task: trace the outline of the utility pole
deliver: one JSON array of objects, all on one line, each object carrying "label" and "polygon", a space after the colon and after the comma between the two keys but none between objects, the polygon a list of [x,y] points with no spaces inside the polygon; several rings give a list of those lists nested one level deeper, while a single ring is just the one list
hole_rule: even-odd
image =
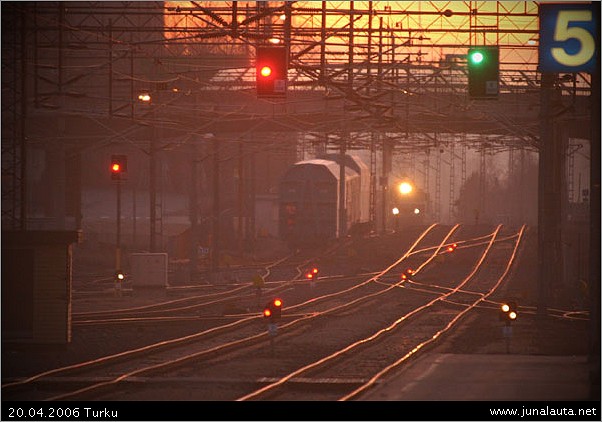
[{"label": "utility pole", "polygon": [[116,209],[116,270],[121,270],[121,198],[122,194],[121,183],[122,185],[121,174],[119,178],[116,182],[116,196],[117,200]]},{"label": "utility pole", "polygon": [[590,169],[590,248],[589,254],[590,258],[589,294],[590,298],[590,350],[589,354],[590,372],[590,400],[600,400],[600,359],[601,323],[600,300],[601,266],[600,211],[601,193],[600,189],[601,177],[601,150],[600,117],[601,113],[600,106],[600,18],[600,2],[593,2],[594,16],[598,16],[595,31],[597,51],[595,68],[591,75],[591,111],[590,120],[591,130],[590,153],[591,158]]},{"label": "utility pole", "polygon": [[346,200],[346,176],[345,172],[346,168],[345,162],[346,150],[346,140],[345,135],[343,135],[340,143],[339,172],[339,236],[344,238],[347,234],[347,223]]},{"label": "utility pole", "polygon": [[545,216],[547,202],[546,191],[546,177],[549,171],[549,148],[548,144],[551,137],[551,129],[549,119],[550,111],[549,104],[553,87],[554,75],[549,73],[542,73],[541,77],[540,100],[540,136],[539,153],[538,176],[538,270],[539,274],[538,283],[538,297],[537,314],[544,317],[547,313],[547,287],[546,282],[549,276],[548,270],[546,267],[549,262],[547,258],[549,251],[549,245],[546,244],[547,240],[546,229],[546,214]]},{"label": "utility pole", "polygon": [[198,153],[197,144],[192,145],[191,172],[189,199],[190,236],[189,255],[189,269],[190,279],[192,279],[197,269],[198,255],[198,247],[197,243],[198,233],[198,196],[197,192],[198,182]]},{"label": "utility pole", "polygon": [[244,236],[243,225],[245,212],[244,199],[245,192],[244,191],[244,168],[243,145],[242,140],[239,144],[238,159],[238,206],[237,204],[238,212],[238,216],[237,239],[239,255],[242,256],[244,251],[243,244]]},{"label": "utility pole", "polygon": [[538,307],[537,312],[539,316],[545,316],[547,312],[548,299],[552,280],[560,274],[559,267],[561,260],[561,235],[562,175],[563,141],[561,132],[553,120],[553,107],[555,103],[555,89],[556,73],[542,72],[540,100],[541,114],[539,155],[538,232],[538,258],[539,272],[538,295]]},{"label": "utility pole", "polygon": [[150,220],[149,224],[150,226],[150,239],[149,250],[151,253],[156,251],[156,193],[157,189],[156,160],[156,143],[154,129],[153,127],[152,130],[150,143],[149,166],[150,164],[149,174],[150,178],[149,183],[149,194]]},{"label": "utility pole", "polygon": [[219,256],[220,252],[219,250],[220,212],[220,206],[219,202],[220,198],[220,194],[219,189],[220,185],[219,174],[219,142],[217,138],[213,138],[213,203],[212,234],[211,239],[212,243],[211,248],[211,275],[212,281],[217,280],[217,272],[219,268]]}]

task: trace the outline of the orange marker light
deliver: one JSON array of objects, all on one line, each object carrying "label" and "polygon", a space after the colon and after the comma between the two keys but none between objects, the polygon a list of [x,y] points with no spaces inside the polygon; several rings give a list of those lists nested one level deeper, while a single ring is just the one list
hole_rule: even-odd
[{"label": "orange marker light", "polygon": [[111,170],[114,172],[119,172],[121,168],[120,164],[116,163],[112,164]]},{"label": "orange marker light", "polygon": [[274,305],[278,307],[282,306],[282,301],[279,299],[275,299],[273,303],[274,303]]}]

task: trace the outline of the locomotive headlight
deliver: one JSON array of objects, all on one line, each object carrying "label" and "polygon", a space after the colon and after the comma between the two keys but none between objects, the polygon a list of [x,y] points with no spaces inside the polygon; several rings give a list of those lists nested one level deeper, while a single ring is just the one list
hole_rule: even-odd
[{"label": "locomotive headlight", "polygon": [[395,215],[399,215],[400,211],[400,210],[396,207],[392,209],[392,214]]},{"label": "locomotive headlight", "polygon": [[420,209],[419,208],[415,208],[414,211],[413,211],[415,215],[418,215],[420,213]]},{"label": "locomotive headlight", "polygon": [[403,182],[399,184],[399,191],[402,195],[406,195],[410,194],[413,190],[413,187],[411,183],[407,182]]}]

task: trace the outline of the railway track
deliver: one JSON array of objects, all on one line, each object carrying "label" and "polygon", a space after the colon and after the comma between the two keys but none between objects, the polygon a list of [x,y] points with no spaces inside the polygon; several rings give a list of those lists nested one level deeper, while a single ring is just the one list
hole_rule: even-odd
[{"label": "railway track", "polygon": [[[426,298],[424,303],[413,304],[411,309],[401,315],[396,320],[370,335],[312,363],[304,366],[257,390],[241,397],[237,400],[265,399],[278,400],[351,400],[376,383],[388,373],[398,368],[427,347],[438,340],[442,334],[454,328],[464,315],[497,290],[507,273],[514,259],[522,234],[522,228],[517,237],[516,244],[507,260],[506,268],[501,274],[485,267],[486,271],[482,271],[485,261],[490,255],[500,229],[498,226],[470,272],[460,280],[450,283],[455,286],[443,293],[435,292],[433,298]],[[329,383],[330,388],[314,388],[300,385],[291,382],[299,377],[320,378],[328,380],[340,378],[342,374],[356,381],[355,385],[348,385],[342,388],[341,384]],[[449,306],[455,296],[461,305]],[[470,294],[463,288],[471,286]]]},{"label": "railway track", "polygon": [[[285,314],[274,339],[269,335],[259,314],[240,316],[232,322],[213,327],[190,336],[158,343],[145,348],[70,367],[62,368],[3,385],[3,394],[17,398],[25,396],[48,400],[98,399],[113,400],[126,395],[133,399],[264,400],[350,400],[431,344],[459,323],[464,315],[477,307],[495,306],[496,302],[490,298],[502,285],[516,255],[524,228],[517,233],[500,235],[500,227],[485,235],[462,238],[457,226],[448,229],[430,226],[406,252],[386,268],[364,279],[347,277],[328,281],[331,293],[312,292],[306,284],[292,283],[280,293],[292,299],[285,299]],[[466,274],[462,279],[433,281],[428,278],[440,276],[441,269],[450,264]],[[400,276],[408,267],[413,269],[411,280],[402,280]],[[452,253],[445,249],[454,242],[458,250]],[[471,256],[464,262],[455,262],[457,256]]]},{"label": "railway track", "polygon": [[[224,335],[230,331],[236,331],[238,336],[248,342],[252,342],[265,336],[262,323],[256,324],[260,319],[259,312],[251,316],[239,318],[233,322],[199,332],[191,335],[159,342],[155,344],[123,352],[49,371],[21,380],[3,385],[3,393],[15,389],[22,390],[29,386],[38,385],[45,383],[57,381],[58,377],[90,370],[96,371],[99,367],[103,368],[99,374],[85,375],[89,379],[106,379],[107,375],[106,364],[124,361],[136,364],[149,370],[156,369],[154,365],[142,362],[140,356],[153,352],[153,359],[157,359],[157,349],[171,349],[170,357],[163,356],[162,360],[172,365],[182,361],[174,356],[173,348],[177,345],[181,348],[180,353],[187,359],[198,357],[200,352],[193,352],[189,343],[203,339],[202,346],[205,354],[211,354],[213,349],[207,342],[207,338],[215,336],[217,332],[221,335],[218,341],[222,349],[238,344],[236,340],[232,340]],[[312,306],[320,301],[320,298],[312,297],[305,306]],[[117,365],[117,369],[112,373],[121,373],[125,372],[121,366]],[[114,379],[124,380],[117,375]],[[356,286],[349,290],[357,290]],[[130,371],[130,376],[136,375]],[[82,379],[80,374],[76,379]],[[303,302],[296,306],[301,307]],[[63,379],[73,379],[68,377]]]},{"label": "railway track", "polygon": [[[77,312],[73,313],[73,325],[106,324],[126,324],[154,322],[194,321],[203,318],[217,321],[232,318],[223,315],[223,309],[232,303],[248,307],[259,299],[256,289],[250,281],[229,286],[223,291],[223,286],[218,290],[212,289],[210,293],[195,294],[196,288],[177,288],[178,291],[187,296],[174,299],[124,308]],[[246,270],[248,274],[256,273],[261,275],[264,280],[274,279],[274,273],[282,274],[286,272],[290,279],[267,281],[262,294],[275,294],[303,276],[303,272],[306,266],[332,254],[345,245],[344,242],[331,245],[319,251],[297,251],[273,262],[265,264],[262,268],[251,268]],[[251,280],[250,275],[247,279]]]}]

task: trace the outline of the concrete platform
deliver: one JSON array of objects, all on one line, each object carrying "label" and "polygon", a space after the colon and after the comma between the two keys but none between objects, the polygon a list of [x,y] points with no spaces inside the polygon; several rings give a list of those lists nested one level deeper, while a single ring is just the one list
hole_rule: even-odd
[{"label": "concrete platform", "polygon": [[554,356],[499,354],[428,354],[417,360],[406,369],[389,377],[362,396],[361,400],[368,401],[452,401],[583,401],[589,398],[589,367],[586,356]]}]

